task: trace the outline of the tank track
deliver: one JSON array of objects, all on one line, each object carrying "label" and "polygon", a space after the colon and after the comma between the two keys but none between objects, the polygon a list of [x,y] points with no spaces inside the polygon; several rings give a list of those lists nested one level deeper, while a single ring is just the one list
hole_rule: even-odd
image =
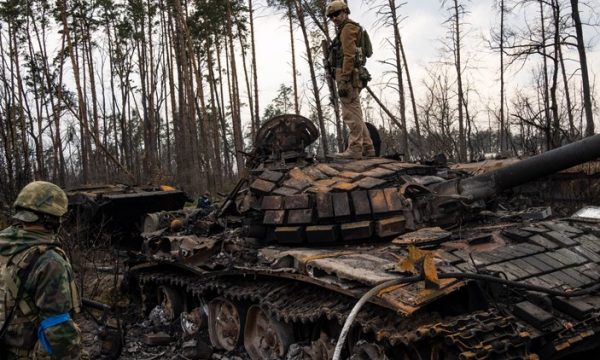
[{"label": "tank track", "polygon": [[453,320],[420,328],[417,332],[433,339],[442,337],[446,345],[451,345],[450,348],[458,349],[458,359],[472,359],[537,359],[537,355],[529,353],[530,333],[518,328],[516,319],[511,316],[505,316],[492,309],[492,310],[459,317]]},{"label": "tank track", "polygon": [[[426,312],[408,317],[404,317],[391,310],[372,304],[367,304],[357,316],[355,323],[363,333],[372,334],[377,341],[391,347],[399,347],[416,351],[430,351],[434,343],[447,354],[462,359],[537,359],[536,355],[529,354],[529,333],[515,325],[519,322],[512,316],[500,314],[494,309],[472,313],[468,315],[442,319],[439,314]],[[323,318],[342,324],[356,302],[354,298],[321,288],[314,285],[282,278],[271,278],[252,281],[255,275],[219,277],[211,276],[207,278],[176,272],[154,272],[138,273],[138,280],[141,287],[156,287],[162,285],[176,286],[198,299],[207,294],[224,297],[230,300],[261,304],[269,315],[281,321],[296,323],[311,323]],[[421,352],[416,358],[422,357]]]}]

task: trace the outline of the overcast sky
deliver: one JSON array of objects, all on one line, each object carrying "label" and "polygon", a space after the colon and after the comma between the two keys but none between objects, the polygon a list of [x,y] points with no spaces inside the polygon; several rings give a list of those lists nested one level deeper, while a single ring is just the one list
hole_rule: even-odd
[{"label": "overcast sky", "polygon": [[[402,16],[401,31],[411,74],[417,95],[422,94],[422,81],[427,77],[426,69],[439,59],[443,41],[447,35],[447,26],[443,23],[450,15],[438,0],[409,1],[399,10]],[[257,55],[261,109],[267,106],[275,96],[281,84],[292,85],[291,69],[289,31],[287,22],[282,20],[282,16],[265,7],[259,6],[265,1],[259,0],[255,16],[255,27],[257,43]],[[494,0],[478,0],[465,4],[468,11],[463,28],[466,32],[463,59],[469,59],[470,66],[466,75],[481,94],[481,103],[489,103],[488,97],[495,97],[499,91],[499,58],[497,54],[492,54],[484,41],[484,37],[489,37],[491,27],[498,25],[499,18],[492,8]],[[374,46],[374,55],[368,62],[367,66],[373,76],[372,87],[381,89],[391,108],[398,102],[391,99],[394,94],[385,90],[385,81],[389,81],[389,75],[385,76],[386,67],[380,63],[394,55],[384,39],[390,38],[390,30],[377,22],[376,5],[385,0],[373,0],[366,2],[354,0],[350,2],[351,18],[363,25],[369,32]],[[587,44],[593,47],[588,50],[588,66],[591,71],[591,80],[597,84],[600,70],[600,30],[585,26],[584,31]],[[309,93],[310,87],[301,30],[295,28],[297,62],[301,76],[301,86],[305,96],[313,96]],[[507,86],[520,88],[529,86],[532,71],[526,68],[520,72],[512,71],[507,79]],[[513,21],[524,21],[522,12],[513,16]],[[308,106],[304,104],[301,114],[309,116]],[[578,59],[577,54],[574,50],[570,55],[573,59]]]}]

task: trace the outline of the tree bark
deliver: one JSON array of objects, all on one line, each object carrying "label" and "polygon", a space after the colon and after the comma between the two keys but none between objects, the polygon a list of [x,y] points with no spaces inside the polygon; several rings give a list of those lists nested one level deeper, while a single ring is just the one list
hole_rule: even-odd
[{"label": "tree bark", "polygon": [[398,91],[401,128],[402,134],[401,141],[404,154],[406,160],[410,159],[410,150],[408,144],[408,129],[406,119],[406,110],[403,77],[402,56],[400,48],[400,35],[398,17],[397,17],[395,0],[388,0],[388,3],[390,11],[390,16],[394,33],[394,49],[396,70]]},{"label": "tree bark", "polygon": [[582,80],[583,94],[583,100],[586,118],[586,136],[592,136],[595,132],[594,127],[591,92],[590,87],[589,74],[587,64],[587,60],[582,26],[578,6],[578,0],[571,0],[572,14],[577,36],[577,46],[580,62]]},{"label": "tree bark", "polygon": [[256,54],[256,47],[254,27],[254,13],[253,4],[252,0],[248,0],[249,2],[248,6],[249,10],[250,31],[251,39],[252,65],[252,69],[254,90],[254,116],[255,126],[257,130],[259,129],[261,124],[260,121],[259,104],[258,81],[257,69]]},{"label": "tree bark", "polygon": [[288,10],[287,14],[289,26],[290,38],[291,51],[292,69],[293,91],[294,101],[294,106],[295,114],[299,116],[298,86],[297,88],[297,77],[295,49],[295,43],[294,39],[292,7],[291,2],[288,1]]},{"label": "tree bark", "polygon": [[239,87],[238,83],[237,72],[233,42],[233,34],[231,0],[227,0],[227,34],[229,46],[229,53],[231,84],[231,103],[232,123],[234,139],[236,164],[237,166],[238,175],[242,174],[244,167],[244,158],[242,153],[244,150],[243,134],[242,134],[240,114],[239,93]]},{"label": "tree bark", "polygon": [[458,119],[459,124],[458,159],[460,161],[466,161],[467,157],[464,123],[464,116],[463,112],[464,96],[462,80],[461,46],[460,17],[461,12],[459,7],[458,0],[454,0],[455,24],[455,46],[454,50],[455,56],[455,67],[457,75],[458,107],[459,118]]},{"label": "tree bark", "polygon": [[324,121],[320,97],[312,55],[312,51],[310,45],[310,41],[305,23],[304,14],[300,0],[293,0],[295,5],[296,14],[302,31],[306,48],[306,53],[310,71],[312,85],[317,116],[318,121],[321,133],[321,148],[324,156],[328,155],[328,145],[327,134]]},{"label": "tree bark", "polygon": [[68,25],[65,5],[65,0],[58,0],[57,4],[59,8],[63,29],[74,75],[78,101],[78,113],[80,124],[82,131],[86,136],[82,136],[81,143],[81,152],[82,168],[83,182],[88,183],[90,179],[89,176],[88,153],[89,139],[86,139],[89,132],[86,105],[80,80],[79,65],[75,56],[73,43],[71,40],[70,30]]}]

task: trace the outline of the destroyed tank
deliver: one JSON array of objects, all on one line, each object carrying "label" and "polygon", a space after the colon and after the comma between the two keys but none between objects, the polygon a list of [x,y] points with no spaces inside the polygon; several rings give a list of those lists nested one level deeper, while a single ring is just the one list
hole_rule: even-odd
[{"label": "destroyed tank", "polygon": [[212,211],[194,209],[148,215],[143,250],[130,265],[129,276],[138,286],[144,316],[159,309],[167,320],[181,320],[184,352],[193,358],[199,334],[205,334],[212,347],[224,352],[242,352],[253,359],[554,359],[595,351],[600,345],[600,294],[600,227],[592,207],[566,218],[547,220],[507,221],[493,216],[493,200],[500,192],[600,156],[600,134],[478,176],[469,176],[443,166],[411,163],[380,157],[351,160],[318,161],[306,153],[319,134],[309,119],[294,115],[284,115],[268,120],[258,133],[254,150],[248,155],[247,168],[234,190]]}]

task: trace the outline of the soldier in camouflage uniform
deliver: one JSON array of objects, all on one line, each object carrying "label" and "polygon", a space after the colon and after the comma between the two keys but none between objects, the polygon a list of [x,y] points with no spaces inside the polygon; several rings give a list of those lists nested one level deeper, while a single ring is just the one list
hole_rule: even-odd
[{"label": "soldier in camouflage uniform", "polygon": [[364,122],[360,99],[360,94],[363,84],[360,79],[358,69],[360,65],[357,60],[357,48],[361,38],[363,30],[359,24],[348,18],[350,11],[346,3],[342,0],[335,0],[327,5],[326,15],[335,25],[337,29],[337,35],[331,45],[330,53],[333,58],[330,62],[335,68],[334,77],[336,81],[341,104],[342,116],[343,120],[349,129],[348,144],[347,150],[334,156],[341,158],[359,159],[365,156],[375,156],[375,149],[367,128]]},{"label": "soldier in camouflage uniform", "polygon": [[72,268],[64,252],[59,246],[56,234],[60,224],[60,217],[66,213],[68,201],[66,195],[58,186],[48,182],[36,181],[24,187],[14,203],[16,224],[0,232],[0,258],[2,267],[1,280],[4,285],[0,292],[0,325],[7,323],[3,328],[3,352],[8,359],[79,359],[81,342],[79,329],[71,318],[70,313],[79,312],[80,302]]}]

